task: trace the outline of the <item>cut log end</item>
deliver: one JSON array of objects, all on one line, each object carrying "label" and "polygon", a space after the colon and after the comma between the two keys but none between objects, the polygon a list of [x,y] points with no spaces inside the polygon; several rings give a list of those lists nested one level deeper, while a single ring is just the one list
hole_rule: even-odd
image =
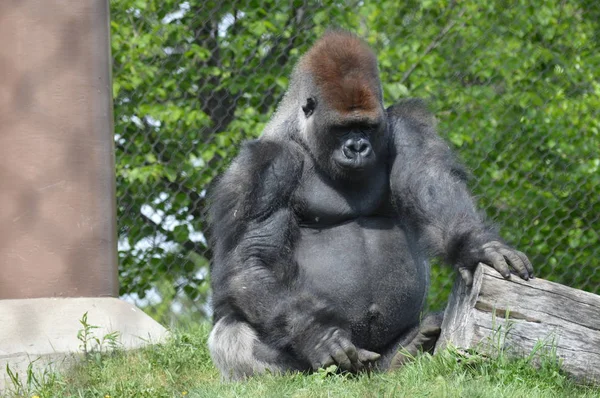
[{"label": "cut log end", "polygon": [[561,368],[580,382],[600,383],[600,296],[538,278],[526,281],[513,274],[507,281],[493,268],[480,263],[476,270],[472,287],[468,289],[461,278],[457,278],[446,309],[441,334],[435,350],[442,349],[450,345],[462,349],[473,349],[487,355],[495,355],[499,349],[510,354],[525,355],[535,353],[536,360],[555,357],[561,359]]}]

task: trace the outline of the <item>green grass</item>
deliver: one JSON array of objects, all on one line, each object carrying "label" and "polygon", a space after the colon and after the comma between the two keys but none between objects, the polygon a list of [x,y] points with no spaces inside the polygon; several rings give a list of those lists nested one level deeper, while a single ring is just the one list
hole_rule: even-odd
[{"label": "green grass", "polygon": [[205,345],[209,326],[201,324],[173,332],[172,338],[164,344],[130,352],[119,351],[92,355],[68,372],[47,374],[34,378],[30,375],[20,375],[20,386],[14,386],[7,396],[72,397],[241,397],[455,397],[484,398],[503,397],[600,397],[600,388],[579,386],[559,371],[555,361],[551,357],[542,359],[539,367],[534,368],[528,359],[509,359],[504,356],[492,360],[479,355],[466,356],[453,350],[448,350],[434,356],[424,355],[399,371],[354,377],[323,371],[311,375],[265,376],[254,378],[244,383],[223,383],[211,362]]}]

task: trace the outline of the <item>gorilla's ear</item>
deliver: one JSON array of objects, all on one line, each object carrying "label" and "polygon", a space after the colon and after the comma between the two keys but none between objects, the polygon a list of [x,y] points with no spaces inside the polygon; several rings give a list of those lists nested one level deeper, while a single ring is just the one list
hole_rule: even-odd
[{"label": "gorilla's ear", "polygon": [[302,106],[302,109],[304,113],[307,118],[313,113],[315,108],[317,104],[315,99],[313,97],[309,97],[306,101],[306,104]]}]

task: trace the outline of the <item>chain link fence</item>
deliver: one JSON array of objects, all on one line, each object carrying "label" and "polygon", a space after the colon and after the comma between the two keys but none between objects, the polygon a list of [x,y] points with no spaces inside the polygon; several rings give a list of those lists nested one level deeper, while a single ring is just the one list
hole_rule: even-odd
[{"label": "chain link fence", "polygon": [[[378,55],[386,105],[406,97],[424,97],[439,120],[439,132],[456,150],[472,172],[471,186],[481,208],[497,223],[504,237],[530,256],[538,276],[600,294],[600,35],[600,4],[595,1],[500,1],[492,0],[402,1],[229,1],[120,0],[111,2],[113,65],[121,294],[145,308],[150,314],[165,323],[186,319],[195,321],[208,317],[210,248],[206,244],[205,193],[213,178],[227,166],[243,140],[258,136],[284,92],[295,60],[330,26],[352,30],[369,42]],[[450,269],[434,266],[430,306],[441,308],[453,280]]]}]

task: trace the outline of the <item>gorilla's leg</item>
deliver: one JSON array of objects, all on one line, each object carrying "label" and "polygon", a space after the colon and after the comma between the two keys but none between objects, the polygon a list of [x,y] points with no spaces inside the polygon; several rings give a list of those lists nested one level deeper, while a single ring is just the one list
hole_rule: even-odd
[{"label": "gorilla's leg", "polygon": [[226,316],[218,321],[214,326],[208,338],[208,348],[214,363],[221,373],[224,379],[230,381],[243,380],[253,375],[261,374],[266,372],[279,373],[298,369],[286,353],[282,353],[260,341],[257,332],[247,323]]},{"label": "gorilla's leg", "polygon": [[427,314],[420,324],[405,334],[386,350],[381,359],[377,364],[377,367],[382,370],[392,370],[397,369],[409,362],[421,352],[427,352],[432,353],[441,331],[441,326],[443,319],[443,312]]}]

